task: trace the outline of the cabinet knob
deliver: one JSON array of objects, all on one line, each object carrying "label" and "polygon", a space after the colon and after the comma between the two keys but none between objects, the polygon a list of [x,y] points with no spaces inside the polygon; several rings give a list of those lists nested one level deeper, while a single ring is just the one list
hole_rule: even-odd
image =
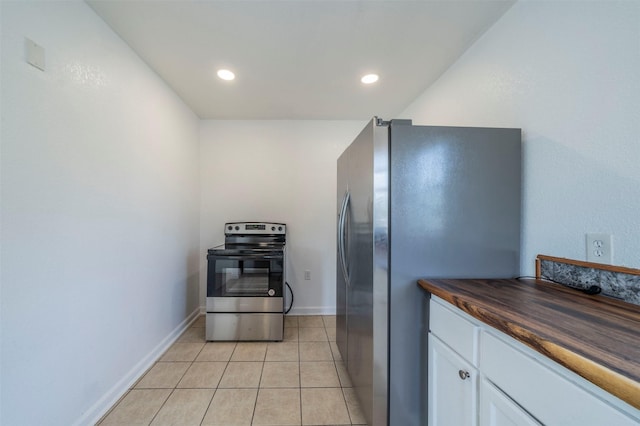
[{"label": "cabinet knob", "polygon": [[464,380],[470,377],[470,373],[464,370],[459,370],[459,372],[458,372],[461,379]]}]

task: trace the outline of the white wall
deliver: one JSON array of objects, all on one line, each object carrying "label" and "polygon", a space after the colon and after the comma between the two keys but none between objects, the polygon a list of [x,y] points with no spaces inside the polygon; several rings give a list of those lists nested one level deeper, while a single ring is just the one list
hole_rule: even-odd
[{"label": "white wall", "polygon": [[[206,285],[206,249],[224,241],[223,223],[230,221],[270,221],[287,223],[287,244],[288,259],[287,280],[292,287],[295,297],[292,314],[304,314],[335,313],[335,289],[336,163],[338,157],[367,122],[353,121],[212,121],[202,121],[201,132],[201,253],[201,300],[204,301]],[[304,280],[304,270],[311,270],[311,280]]]},{"label": "white wall", "polygon": [[[175,94],[107,27],[84,2],[2,2],[1,111],[2,246],[1,250],[2,424],[12,426],[90,424],[145,368],[199,307],[198,290],[199,233],[198,119]],[[24,36],[34,40],[46,49],[46,71],[42,72],[24,61]]]},{"label": "white wall", "polygon": [[532,274],[535,257],[538,253],[585,260],[585,232],[606,232],[614,235],[614,264],[640,268],[640,77],[640,2],[525,2],[517,3],[429,89],[400,115],[420,124],[523,128],[524,158],[524,232],[522,260],[522,273]]}]

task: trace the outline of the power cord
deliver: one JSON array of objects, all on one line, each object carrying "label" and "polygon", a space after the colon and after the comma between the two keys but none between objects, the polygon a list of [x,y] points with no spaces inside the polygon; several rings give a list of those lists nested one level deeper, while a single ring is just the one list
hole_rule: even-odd
[{"label": "power cord", "polygon": [[286,285],[289,290],[289,291],[291,295],[291,300],[290,304],[288,308],[285,312],[285,314],[288,314],[291,309],[293,305],[294,297],[293,292],[288,282],[285,282]]},{"label": "power cord", "polygon": [[[565,286],[574,289],[581,291],[589,295],[593,295],[598,294],[602,292],[602,288],[597,285],[592,285],[586,288],[570,285],[566,283],[560,282],[545,276],[541,275],[540,279],[544,280]],[[539,279],[534,276],[519,276],[515,278],[516,280],[523,279]]]}]

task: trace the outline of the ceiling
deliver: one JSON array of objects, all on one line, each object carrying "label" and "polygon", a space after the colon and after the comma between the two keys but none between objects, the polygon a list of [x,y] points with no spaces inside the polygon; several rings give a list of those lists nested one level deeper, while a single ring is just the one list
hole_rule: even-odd
[{"label": "ceiling", "polygon": [[[85,0],[116,33],[203,119],[368,119],[375,115],[390,119],[398,114],[434,81],[513,4],[515,0],[371,1],[312,0],[210,1],[177,0],[171,1],[145,0],[139,1]],[[227,68],[235,71],[236,79],[230,82],[219,79],[216,75],[217,68]],[[367,73],[378,73],[381,79],[373,85],[363,85],[359,78]]]}]

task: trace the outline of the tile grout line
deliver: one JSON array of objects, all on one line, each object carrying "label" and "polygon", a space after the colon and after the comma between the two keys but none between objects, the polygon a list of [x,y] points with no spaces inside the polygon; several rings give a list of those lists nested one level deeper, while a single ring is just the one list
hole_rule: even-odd
[{"label": "tile grout line", "polygon": [[264,360],[266,357],[266,348],[265,350],[265,354],[263,359],[261,371],[260,376],[256,390],[256,396],[253,409],[252,416],[250,424],[253,425],[254,423],[255,415],[256,413],[257,403],[260,391],[260,387],[262,378],[262,376],[264,369]]},{"label": "tile grout line", "polygon": [[216,394],[218,389],[216,384],[216,388],[214,390],[213,388],[213,393],[211,398],[207,406],[202,415],[202,417],[199,423],[199,425],[202,425],[206,416],[206,415],[210,408],[214,398]]},{"label": "tile grout line", "polygon": [[[334,362],[334,367],[336,371],[336,375],[338,376],[338,381],[340,385],[340,389],[347,412],[349,419],[351,425],[355,424],[349,407],[345,393],[345,388],[339,372],[338,371],[337,364],[338,360],[336,359],[335,355],[331,349],[332,358]],[[326,324],[325,325],[325,333],[327,333],[327,338],[329,342],[330,350],[331,348],[331,344],[328,336]]]},{"label": "tile grout line", "polygon": [[157,416],[171,396],[175,390],[175,387],[174,387],[169,394],[155,414],[153,416],[149,422],[148,425],[151,425]]},{"label": "tile grout line", "polygon": [[302,389],[301,364],[300,343],[298,340],[298,373],[299,395],[300,425],[303,425],[303,410],[302,393]]},{"label": "tile grout line", "polygon": [[[155,419],[165,406],[167,402],[174,393],[176,391],[177,387],[181,381],[185,376],[189,370],[193,365],[197,357],[203,349],[206,344],[206,339],[205,343],[200,350],[189,364],[182,375],[177,381],[171,390],[171,391],[158,410],[151,419],[148,425],[151,425]],[[172,348],[170,347],[160,358],[159,360]],[[177,344],[182,336],[181,335],[178,339]],[[155,365],[161,361],[156,361]],[[186,332],[186,329],[183,333],[183,336]],[[173,362],[178,362],[177,360]]]},{"label": "tile grout line", "polygon": [[[237,343],[233,350],[229,356],[229,359],[226,361],[225,366],[216,384],[216,387],[214,388],[214,392],[204,413],[200,422],[200,425],[202,425],[207,414],[212,405],[213,401],[213,399],[216,395],[219,389],[220,382],[221,382],[224,375],[229,365],[231,357],[237,345]],[[206,347],[206,342],[205,345]]]},{"label": "tile grout line", "polygon": [[[169,399],[176,391],[177,387],[184,378],[187,373],[194,364],[199,355],[200,355],[206,346],[207,342],[205,336],[204,343],[198,352],[193,358],[190,364],[181,377],[177,382],[171,392],[167,398],[163,403],[157,413],[154,415],[149,424],[153,423],[153,422],[160,412],[164,407]],[[218,386],[220,380],[218,380],[210,401],[207,407],[200,422],[200,424],[204,421],[204,417],[212,401]],[[195,328],[194,326],[190,328]],[[187,332],[185,331],[183,334]],[[225,369],[226,371],[226,364]],[[223,372],[224,375],[224,369]]]}]

